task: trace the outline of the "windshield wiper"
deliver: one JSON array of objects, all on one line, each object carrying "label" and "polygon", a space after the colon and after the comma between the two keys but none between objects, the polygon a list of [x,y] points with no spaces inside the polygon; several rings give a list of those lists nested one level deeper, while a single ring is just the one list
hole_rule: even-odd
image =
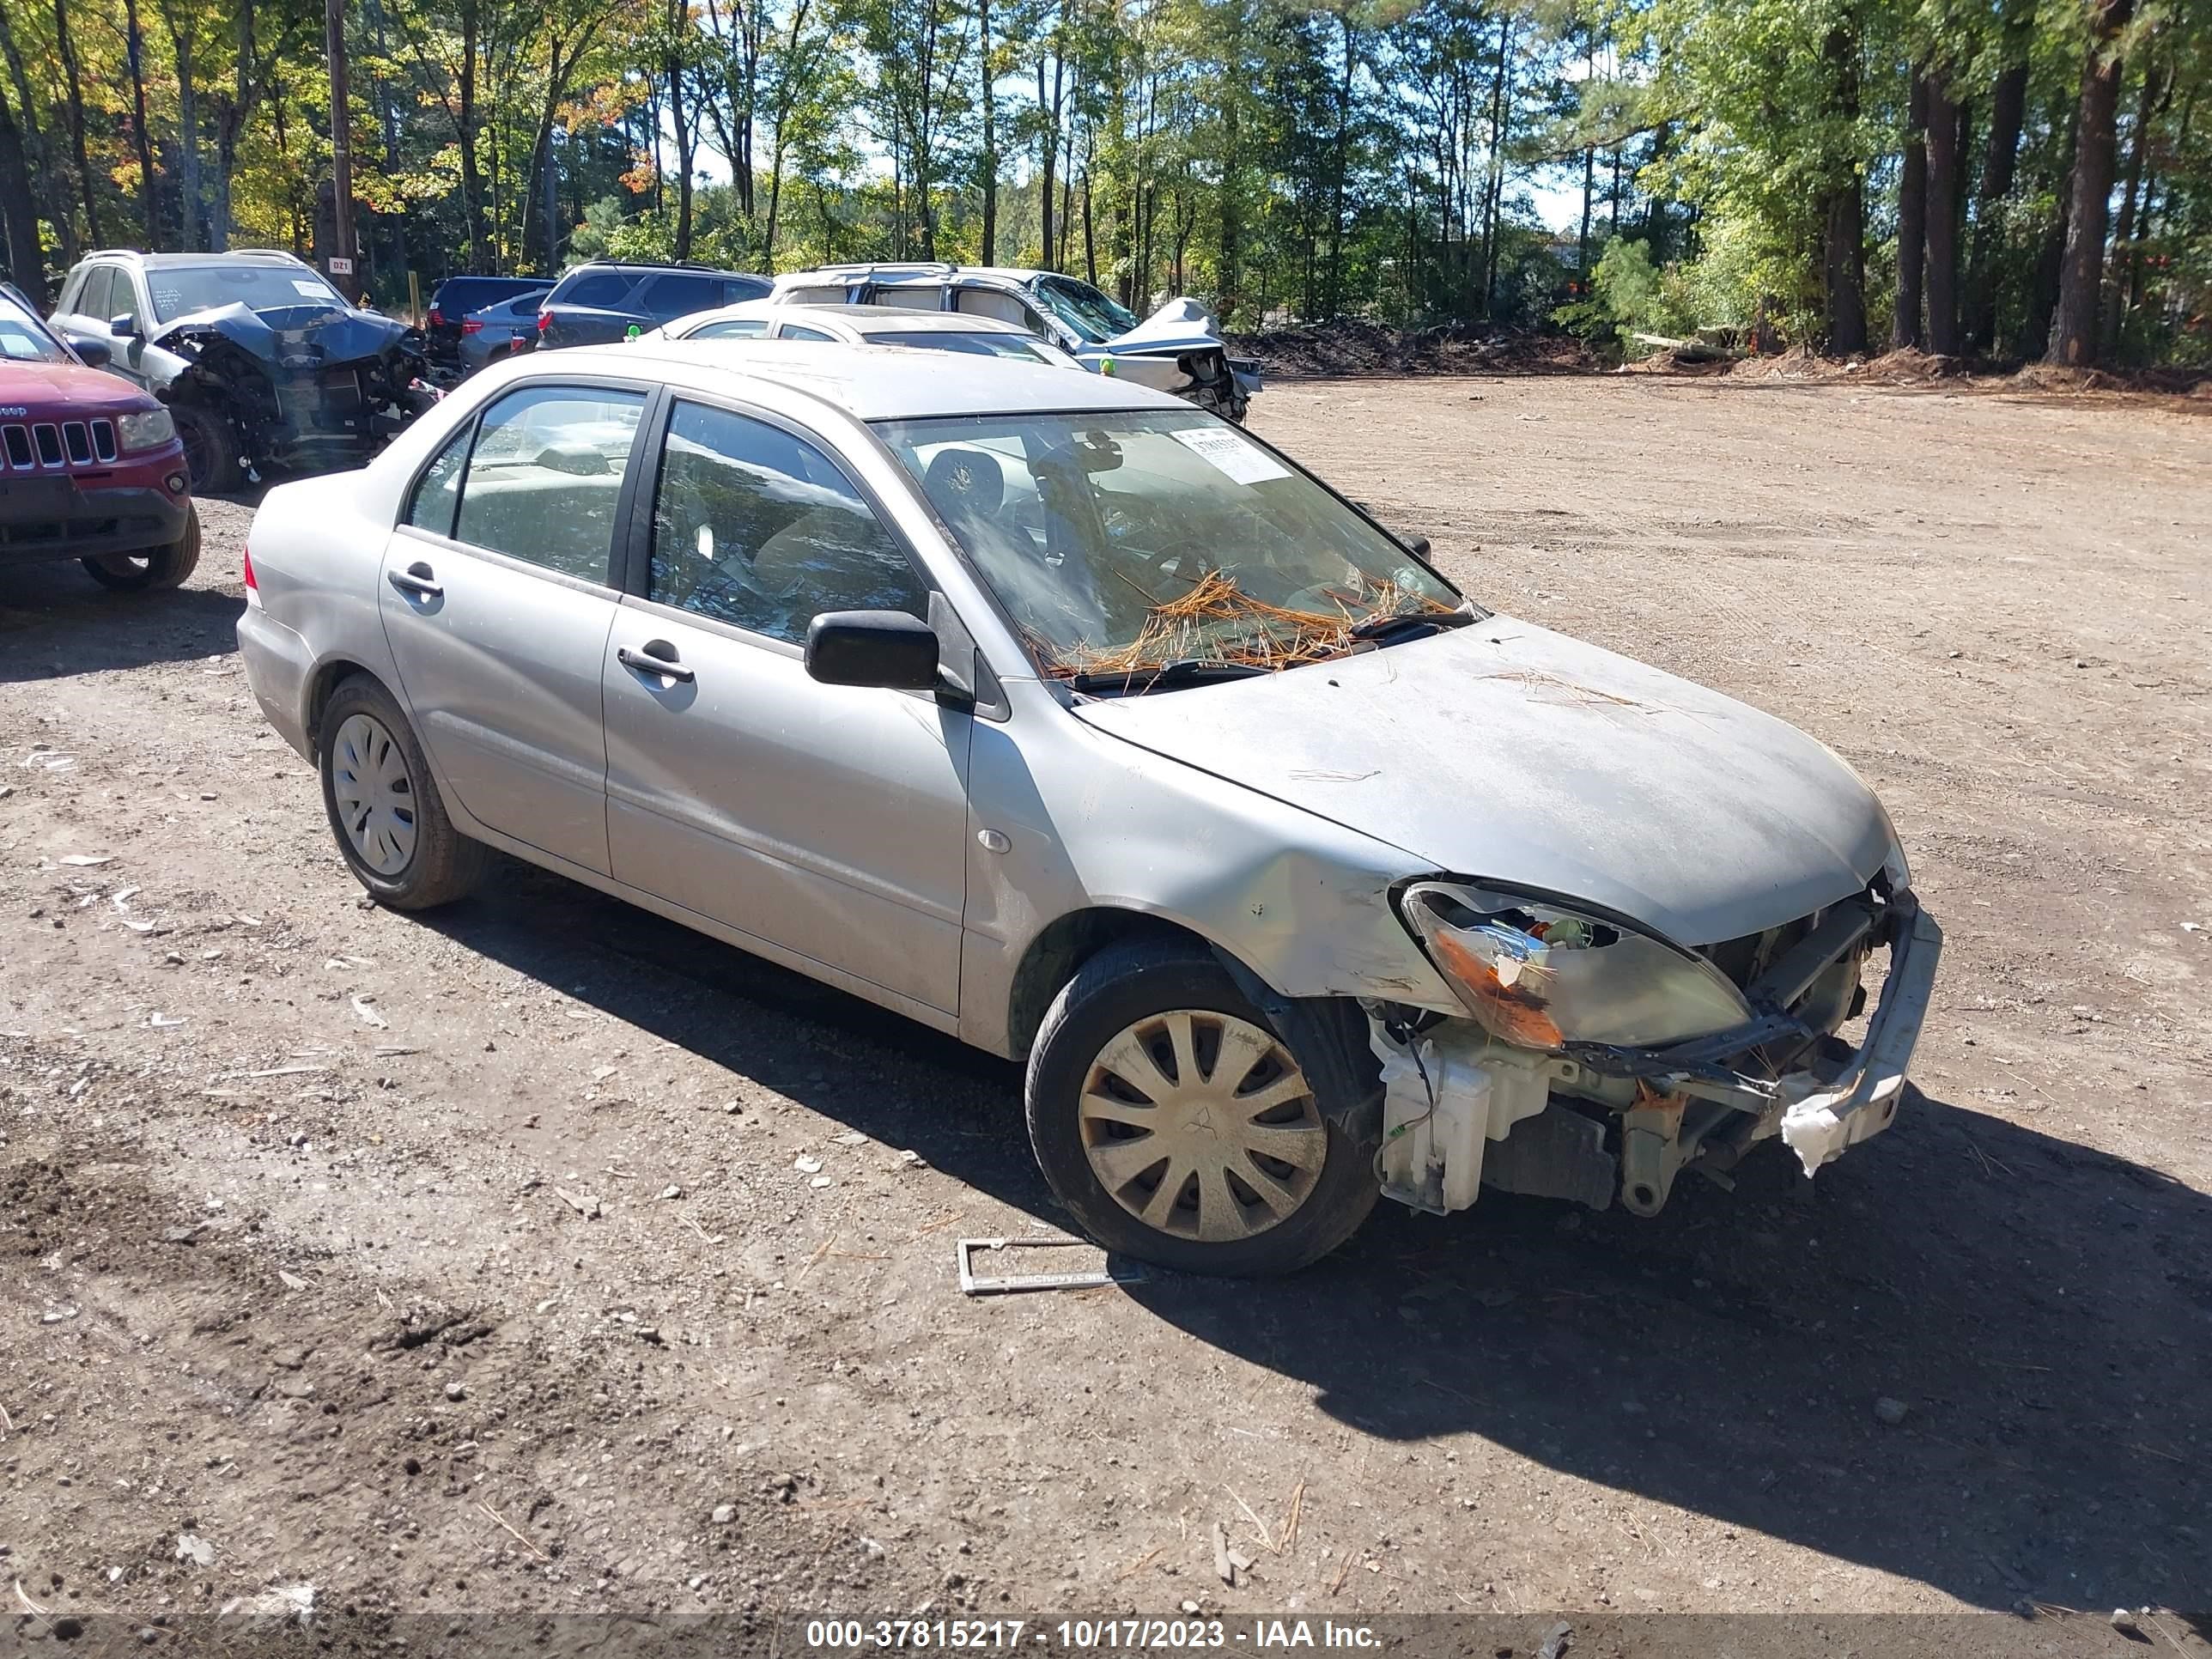
[{"label": "windshield wiper", "polygon": [[1353,638],[1380,642],[1389,642],[1430,632],[1439,632],[1468,624],[1475,619],[1465,611],[1402,612],[1371,617],[1352,626],[1350,632]]},{"label": "windshield wiper", "polygon": [[1134,693],[1264,675],[1273,671],[1255,665],[1216,659],[1177,659],[1156,666],[1119,672],[1081,671],[1070,677],[1068,682],[1075,690],[1095,695]]}]

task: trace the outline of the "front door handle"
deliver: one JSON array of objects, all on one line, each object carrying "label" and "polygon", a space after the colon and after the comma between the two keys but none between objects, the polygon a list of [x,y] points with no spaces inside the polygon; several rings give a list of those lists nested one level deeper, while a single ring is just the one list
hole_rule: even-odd
[{"label": "front door handle", "polygon": [[426,562],[417,562],[404,572],[397,571],[389,573],[388,580],[397,590],[425,598],[442,598],[443,588],[433,580],[434,572]]},{"label": "front door handle", "polygon": [[665,641],[654,640],[647,641],[642,653],[634,653],[627,647],[619,647],[617,653],[618,662],[638,674],[659,676],[680,684],[691,684],[696,678],[695,672],[677,662],[675,648]]}]

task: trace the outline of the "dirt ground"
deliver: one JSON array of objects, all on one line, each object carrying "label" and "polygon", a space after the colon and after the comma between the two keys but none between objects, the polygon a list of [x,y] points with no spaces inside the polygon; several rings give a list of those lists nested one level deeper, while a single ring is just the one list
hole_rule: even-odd
[{"label": "dirt ground", "polygon": [[[1715,684],[1809,729],[1859,767],[1888,802],[1949,945],[1911,1100],[1895,1130],[1805,1183],[1782,1154],[1747,1162],[1734,1193],[1689,1181],[1656,1221],[1495,1196],[1448,1220],[1383,1207],[1342,1254],[1290,1282],[1240,1285],[1165,1278],[1086,1293],[963,1299],[953,1241],[1060,1224],[1022,1137],[1014,1068],[556,878],[503,863],[482,896],[433,919],[369,907],[335,856],[312,775],[258,720],[234,649],[246,507],[208,504],[209,556],[186,591],[137,600],[104,595],[71,566],[0,574],[0,1587],[20,1639],[109,1613],[179,1632],[194,1613],[299,1605],[373,1645],[408,1614],[492,1609],[816,1613],[1498,1614],[1525,1653],[1555,1614],[1787,1613],[1811,1648],[1867,1650],[1850,1614],[1990,1612],[2039,1650],[2129,1651],[2112,1607],[2212,1608],[2212,417],[2115,399],[1620,376],[1297,383],[1267,392],[1254,425],[1397,526],[1431,535],[1443,568],[1486,603]],[[2160,1613],[2142,1641],[2204,1653],[2206,1622]],[[1214,1524],[1254,1564],[1232,1589],[1214,1573]]]}]

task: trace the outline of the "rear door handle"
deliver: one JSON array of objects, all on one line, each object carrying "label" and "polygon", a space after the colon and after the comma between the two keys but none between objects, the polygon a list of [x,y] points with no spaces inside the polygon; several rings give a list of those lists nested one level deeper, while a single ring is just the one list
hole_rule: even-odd
[{"label": "rear door handle", "polygon": [[404,572],[395,571],[389,573],[388,580],[397,590],[426,598],[442,598],[443,588],[433,580],[434,573],[427,563],[417,562]]},{"label": "rear door handle", "polygon": [[634,653],[625,647],[617,648],[617,660],[626,667],[640,674],[662,677],[680,684],[690,684],[696,680],[695,672],[677,662],[675,648],[665,641],[648,641],[642,653]]}]

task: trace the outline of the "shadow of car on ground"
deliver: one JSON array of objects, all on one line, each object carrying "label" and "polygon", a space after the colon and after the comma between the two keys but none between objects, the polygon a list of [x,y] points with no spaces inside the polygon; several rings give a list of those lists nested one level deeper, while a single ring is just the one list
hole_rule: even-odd
[{"label": "shadow of car on ground", "polygon": [[[1123,1291],[1152,1316],[1246,1361],[1311,1385],[1319,1410],[1359,1432],[1398,1443],[1471,1433],[1551,1469],[1928,1585],[1975,1607],[2212,1606],[2212,1559],[2201,1473],[2212,1455],[2212,1200],[2154,1170],[1914,1091],[1893,1132],[1806,1182],[1778,1144],[1745,1161],[1732,1193],[1686,1176],[1654,1220],[1490,1194],[1472,1213],[1437,1219],[1385,1204],[1349,1247],[1294,1279],[1257,1285],[1157,1275]],[[933,1164],[1054,1229],[1067,1224],[1031,1161],[1020,1120],[1018,1067],[557,877],[501,860],[477,899],[427,920],[451,939]],[[1901,1422],[1877,1415],[1887,1399],[1906,1407]]]},{"label": "shadow of car on ground", "polygon": [[236,621],[244,609],[244,598],[196,586],[119,593],[102,587],[74,561],[0,568],[0,684],[135,668],[163,662],[187,661],[236,653]]}]

